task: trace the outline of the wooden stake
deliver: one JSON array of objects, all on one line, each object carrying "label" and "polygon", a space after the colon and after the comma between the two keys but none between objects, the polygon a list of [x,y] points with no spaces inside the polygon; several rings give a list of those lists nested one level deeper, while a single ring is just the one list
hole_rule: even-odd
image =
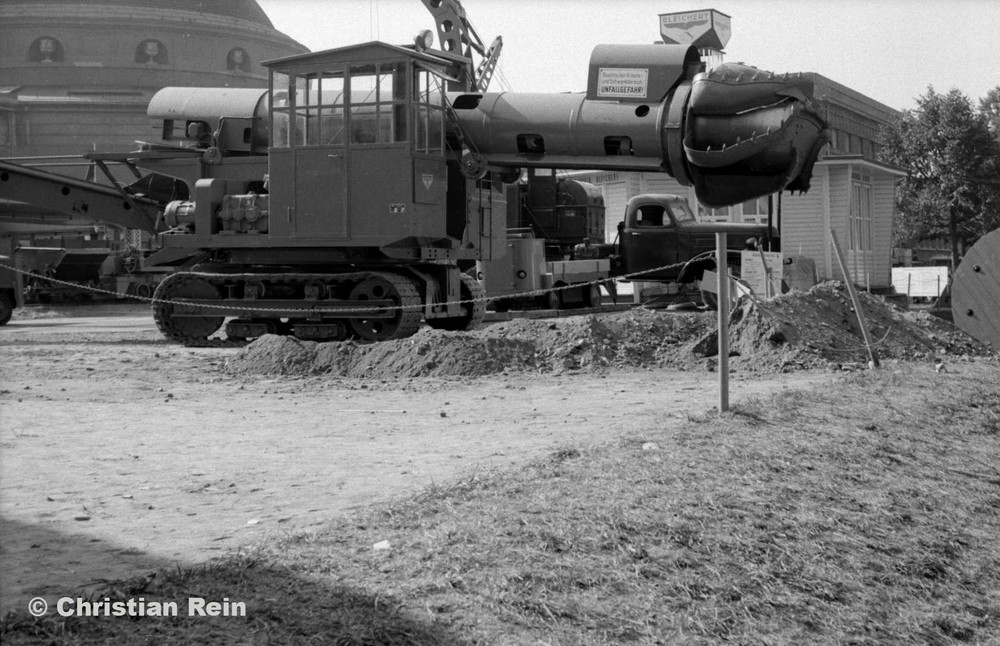
[{"label": "wooden stake", "polygon": [[768,264],[762,248],[758,247],[759,256],[764,270],[765,280],[764,298],[769,298],[774,295],[773,291],[771,269]]},{"label": "wooden stake", "polygon": [[870,359],[869,364],[871,369],[875,369],[880,367],[880,363],[872,345],[871,339],[858,296],[853,284],[852,279],[847,269],[845,260],[840,248],[835,231],[830,229],[831,241],[846,283],[858,320],[862,333],[865,345]]}]

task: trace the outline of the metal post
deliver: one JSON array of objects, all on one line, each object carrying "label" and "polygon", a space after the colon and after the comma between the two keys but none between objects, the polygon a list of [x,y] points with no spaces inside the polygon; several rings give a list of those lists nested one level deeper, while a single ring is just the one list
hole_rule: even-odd
[{"label": "metal post", "polygon": [[729,322],[730,312],[729,281],[727,261],[727,234],[719,231],[716,236],[717,281],[717,298],[718,332],[717,336],[719,383],[720,390],[719,397],[719,411],[724,412],[729,410]]}]

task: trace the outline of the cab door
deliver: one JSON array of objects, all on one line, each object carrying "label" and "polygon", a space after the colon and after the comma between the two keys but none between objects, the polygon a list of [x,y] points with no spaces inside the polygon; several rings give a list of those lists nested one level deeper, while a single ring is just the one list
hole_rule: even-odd
[{"label": "cab door", "polygon": [[350,236],[347,202],[349,157],[347,111],[346,98],[348,90],[339,69],[335,73],[317,74],[309,79],[307,90],[298,99],[296,129],[299,139],[295,148],[295,219],[292,236],[297,238],[342,240]]},{"label": "cab door", "polygon": [[[678,228],[669,209],[663,203],[640,203],[627,210],[624,229],[621,234],[622,251],[626,272],[630,274],[677,264],[679,260],[679,243]],[[673,280],[678,274],[681,268],[669,268],[637,276],[634,280]]]},{"label": "cab door", "polygon": [[345,146],[304,147],[295,149],[295,217],[291,236],[298,238],[344,239],[349,236],[348,219],[345,208],[347,175],[345,171],[347,150]]},{"label": "cab door", "polygon": [[330,71],[292,74],[272,70],[271,143],[269,150],[269,184],[271,213],[269,234],[273,238],[290,238],[300,240],[344,240],[350,233],[346,211],[348,150],[346,145],[344,111],[344,81],[338,65],[331,65]]}]

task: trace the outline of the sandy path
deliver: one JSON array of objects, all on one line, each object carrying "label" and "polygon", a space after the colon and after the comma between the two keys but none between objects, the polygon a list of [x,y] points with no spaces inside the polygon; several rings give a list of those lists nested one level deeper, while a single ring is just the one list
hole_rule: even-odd
[{"label": "sandy path", "polygon": [[[516,375],[460,380],[233,379],[220,370],[231,349],[187,349],[162,343],[146,318],[130,321],[75,319],[24,321],[0,330],[0,602],[0,612],[22,607],[31,596],[62,597],[93,581],[135,576],[164,565],[196,563],[278,533],[307,531],[331,522],[353,507],[487,469],[521,463],[567,446],[610,439],[627,429],[655,428],[689,412],[702,412],[718,402],[717,377],[709,373],[642,371],[610,374]],[[730,401],[762,395],[779,388],[804,387],[833,380],[830,374],[800,373],[767,379],[734,377]]]}]

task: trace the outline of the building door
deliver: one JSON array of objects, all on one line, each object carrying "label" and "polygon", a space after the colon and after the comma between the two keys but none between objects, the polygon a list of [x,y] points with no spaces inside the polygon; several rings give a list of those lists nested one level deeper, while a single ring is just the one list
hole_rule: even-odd
[{"label": "building door", "polygon": [[848,264],[852,273],[852,279],[855,284],[866,285],[870,283],[874,260],[872,232],[872,192],[870,176],[856,171],[852,172],[849,224]]}]

